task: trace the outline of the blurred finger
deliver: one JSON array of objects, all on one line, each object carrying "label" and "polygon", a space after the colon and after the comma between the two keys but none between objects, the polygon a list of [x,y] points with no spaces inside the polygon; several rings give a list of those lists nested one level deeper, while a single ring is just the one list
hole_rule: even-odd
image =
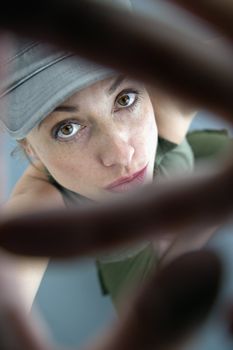
[{"label": "blurred finger", "polygon": [[13,262],[1,251],[0,258],[0,346],[1,350],[50,350],[53,348],[46,339],[45,333],[41,323],[37,322],[27,314],[24,306],[24,301],[20,294],[20,287],[17,282],[14,266]]},{"label": "blurred finger", "polygon": [[[227,171],[210,176],[195,176],[191,182],[185,179],[151,185],[125,200],[120,200],[111,204],[109,203],[95,207],[80,208],[69,210],[51,210],[32,214],[24,215],[10,219],[4,219],[4,216],[0,221],[0,245],[12,252],[19,254],[43,256],[66,257],[73,255],[79,255],[91,254],[116,247],[116,245],[143,239],[151,239],[152,234],[157,237],[165,233],[177,233],[186,228],[213,225],[217,224],[228,217],[232,210],[233,204],[230,194],[232,186],[232,171],[230,167]],[[230,196],[225,196],[227,191]]]},{"label": "blurred finger", "polygon": [[233,6],[231,0],[213,1],[203,0],[195,1],[175,0],[168,0],[174,2],[180,5],[188,10],[194,14],[198,15],[201,18],[208,21],[211,26],[215,27],[226,36],[232,40],[233,40],[233,24],[232,20],[233,16]]},{"label": "blurred finger", "polygon": [[[107,341],[105,345],[102,343],[100,347],[93,347],[93,350],[126,350],[130,349],[139,350],[143,349],[148,350],[174,349],[186,341],[207,317],[213,305],[219,290],[221,282],[221,266],[220,261],[214,253],[206,251],[186,254],[178,258],[164,268],[150,280],[147,286],[142,291],[128,311],[119,326]],[[127,303],[124,308],[128,309]]]}]

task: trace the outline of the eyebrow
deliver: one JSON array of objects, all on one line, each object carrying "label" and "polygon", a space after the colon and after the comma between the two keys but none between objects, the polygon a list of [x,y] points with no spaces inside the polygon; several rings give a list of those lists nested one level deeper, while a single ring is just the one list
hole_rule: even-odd
[{"label": "eyebrow", "polygon": [[53,112],[77,112],[79,110],[78,106],[64,105],[60,106],[59,106],[54,109]]},{"label": "eyebrow", "polygon": [[107,93],[108,95],[112,95],[116,90],[122,83],[126,78],[126,76],[125,75],[121,75],[116,78],[116,79],[107,91]]},{"label": "eyebrow", "polygon": [[[109,95],[112,95],[116,90],[122,83],[126,78],[127,77],[123,75],[119,75],[121,76],[118,76],[110,87],[107,91],[108,96]],[[78,106],[64,105],[62,105],[57,107],[52,111],[55,112],[72,112],[70,113],[75,112],[79,111],[79,110]]]},{"label": "eyebrow", "polygon": [[[55,108],[52,112],[52,113],[55,112],[68,112],[73,113],[79,111],[79,110],[78,106],[64,105],[60,106],[59,106]],[[38,125],[37,129],[38,131],[45,120],[46,118],[42,120]]]},{"label": "eyebrow", "polygon": [[[109,88],[107,91],[107,93],[108,95],[112,95],[116,90],[122,83],[126,78],[126,76],[125,75],[121,75],[117,77],[113,83]],[[79,110],[78,106],[66,105],[62,105],[55,108],[52,113],[55,112],[67,112],[71,113],[78,112]],[[44,121],[43,119],[38,125],[38,130],[39,130]]]},{"label": "eyebrow", "polygon": [[[126,78],[127,77],[123,75],[119,75],[107,91],[108,96],[109,95],[112,95],[116,90],[122,83]],[[64,105],[62,105],[57,107],[52,111],[55,112],[70,112],[70,113],[74,112],[78,112],[79,110],[78,106]]]}]

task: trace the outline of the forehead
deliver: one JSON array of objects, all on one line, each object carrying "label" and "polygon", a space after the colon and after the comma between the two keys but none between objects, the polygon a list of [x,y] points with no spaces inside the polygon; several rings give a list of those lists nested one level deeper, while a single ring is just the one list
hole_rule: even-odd
[{"label": "forehead", "polygon": [[143,84],[127,76],[123,75],[115,75],[115,76],[99,81],[81,90],[79,90],[57,107],[43,120],[39,123],[36,129],[38,131],[42,127],[49,125],[47,124],[58,122],[66,117],[69,118],[69,116],[78,114],[81,119],[83,110],[85,112],[85,106],[95,103],[96,107],[96,101],[101,102],[102,100],[97,97],[102,97],[105,104],[109,97],[114,96],[114,93],[124,84],[138,84],[144,88]]},{"label": "forehead", "polygon": [[99,81],[83,89],[78,91],[75,93],[63,103],[61,104],[63,105],[68,104],[72,104],[72,102],[77,101],[75,100],[81,99],[85,96],[93,96],[93,94],[98,92],[106,95],[110,95],[114,93],[119,86],[125,81],[129,81],[129,78],[123,75],[114,75],[116,76]]}]

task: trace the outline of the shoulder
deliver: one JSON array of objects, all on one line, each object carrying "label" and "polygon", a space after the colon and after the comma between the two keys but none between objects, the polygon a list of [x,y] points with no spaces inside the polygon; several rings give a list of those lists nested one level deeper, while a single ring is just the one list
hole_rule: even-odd
[{"label": "shoulder", "polygon": [[51,191],[52,192],[58,192],[57,190],[50,181],[48,174],[46,170],[42,164],[38,162],[38,163],[33,164],[29,165],[17,183],[14,189],[13,188],[12,196],[18,195],[20,194],[24,194],[28,192],[32,193],[33,192],[39,192],[42,194],[47,190]]},{"label": "shoulder", "polygon": [[6,212],[12,214],[16,214],[35,210],[44,209],[48,209],[54,207],[64,207],[64,203],[62,195],[58,189],[51,183],[44,167],[39,163],[29,166],[24,173],[15,186],[8,201],[5,204],[3,208]]}]

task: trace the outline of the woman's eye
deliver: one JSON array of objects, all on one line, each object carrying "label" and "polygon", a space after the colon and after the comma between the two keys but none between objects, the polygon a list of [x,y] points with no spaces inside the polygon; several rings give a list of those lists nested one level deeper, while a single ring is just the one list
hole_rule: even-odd
[{"label": "woman's eye", "polygon": [[56,134],[56,138],[61,139],[67,139],[71,138],[81,129],[81,125],[80,125],[77,123],[71,122],[69,122],[62,125],[57,129]]},{"label": "woman's eye", "polygon": [[118,107],[122,108],[131,106],[135,101],[136,97],[136,93],[132,92],[133,93],[125,93],[118,98],[117,101]]}]

